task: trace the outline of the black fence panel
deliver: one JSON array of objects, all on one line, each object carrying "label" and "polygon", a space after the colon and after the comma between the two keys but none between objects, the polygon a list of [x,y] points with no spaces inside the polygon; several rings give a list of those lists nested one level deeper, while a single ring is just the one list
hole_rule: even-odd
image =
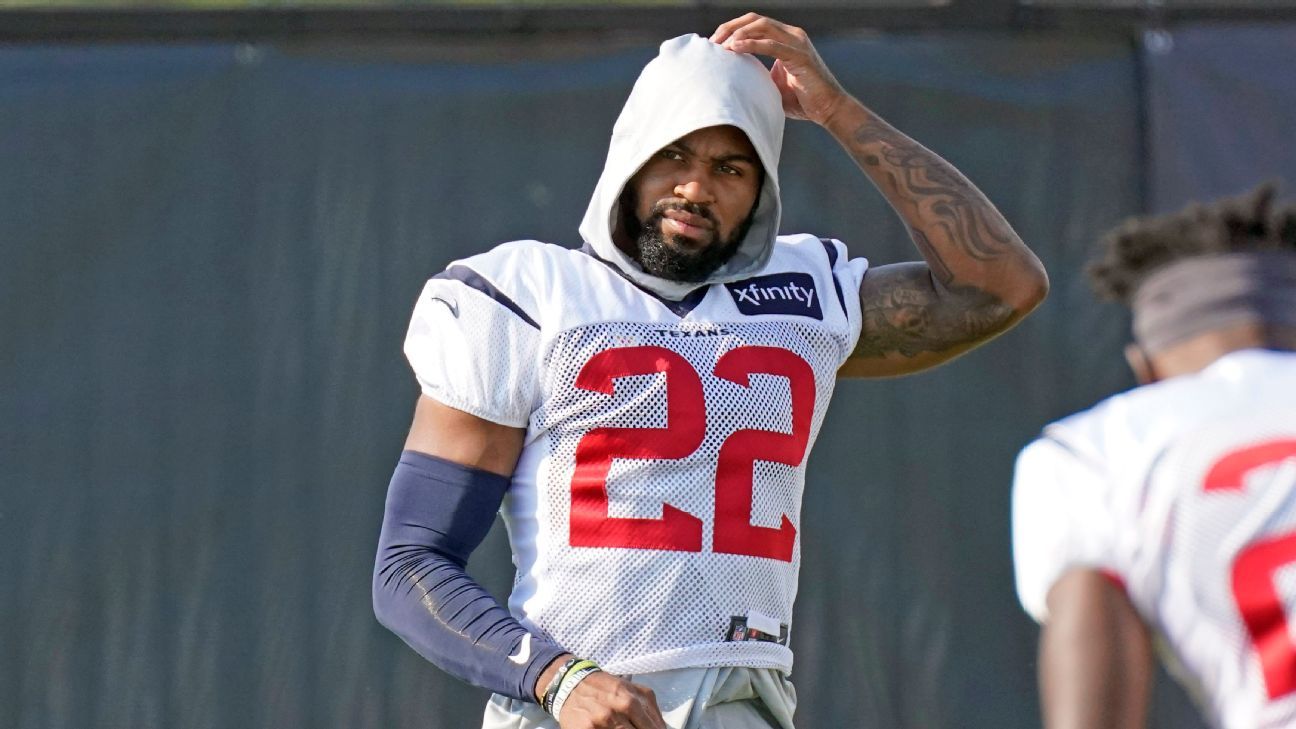
[{"label": "black fence panel", "polygon": [[1147,69],[1147,100],[1152,191],[1151,209],[1160,212],[1176,209],[1189,202],[1237,193],[1269,179],[1286,183],[1289,198],[1296,183],[1296,146],[1292,142],[1292,131],[1296,126],[1296,23],[1226,27],[1200,26],[1145,33],[1141,48]]}]

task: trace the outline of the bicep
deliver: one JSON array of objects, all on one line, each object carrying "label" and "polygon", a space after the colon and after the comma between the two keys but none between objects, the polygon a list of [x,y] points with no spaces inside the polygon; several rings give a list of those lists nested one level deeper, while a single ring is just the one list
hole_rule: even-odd
[{"label": "bicep", "polygon": [[838,374],[849,377],[882,377],[909,374],[941,364],[971,349],[1007,328],[1015,318],[1013,309],[986,292],[967,286],[942,286],[935,281],[927,264],[918,261],[870,268],[860,284],[861,331],[858,343]]},{"label": "bicep", "polygon": [[1097,569],[1077,568],[1064,573],[1050,589],[1047,599],[1049,617],[1041,632],[1039,670],[1041,702],[1047,729],[1081,729],[1102,727],[1113,729],[1143,729],[1152,674],[1152,653],[1147,629],[1123,589]]},{"label": "bicep", "polygon": [[487,471],[508,477],[512,475],[523,446],[525,429],[499,424],[451,407],[422,394],[418,399],[411,427],[405,443],[405,449],[448,460],[462,465]]}]

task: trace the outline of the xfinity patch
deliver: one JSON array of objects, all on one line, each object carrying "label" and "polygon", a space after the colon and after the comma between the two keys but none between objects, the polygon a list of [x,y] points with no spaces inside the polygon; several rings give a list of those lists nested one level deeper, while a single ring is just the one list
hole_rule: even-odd
[{"label": "xfinity patch", "polygon": [[821,304],[812,275],[802,272],[789,272],[756,277],[738,282],[725,284],[740,312],[747,315],[800,315],[823,320]]}]

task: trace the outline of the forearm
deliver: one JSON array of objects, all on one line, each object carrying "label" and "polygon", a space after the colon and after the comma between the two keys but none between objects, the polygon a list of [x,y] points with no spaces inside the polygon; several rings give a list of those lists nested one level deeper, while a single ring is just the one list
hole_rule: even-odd
[{"label": "forearm", "polygon": [[1049,595],[1050,617],[1041,634],[1039,670],[1042,708],[1047,729],[1142,729],[1145,725],[1152,672],[1150,643],[1143,625],[1124,594],[1099,573],[1091,570],[1078,570],[1063,576]]},{"label": "forearm", "polygon": [[1040,261],[1025,245],[995,206],[954,166],[887,123],[855,99],[845,95],[824,124],[899,215],[930,270],[938,290],[974,290],[998,299],[1020,317],[1037,305],[1047,291],[1047,277]]},{"label": "forearm", "polygon": [[[526,646],[527,631],[457,564],[434,553],[411,554],[407,553],[395,559],[403,562],[387,575],[377,574],[374,586],[374,610],[380,622],[395,633],[420,655],[457,678],[497,693],[536,702],[535,685],[544,685],[540,673],[560,650],[534,639]],[[510,656],[527,659],[523,664],[512,664]]]},{"label": "forearm", "polygon": [[524,700],[535,700],[535,687],[541,673],[563,649],[533,636],[464,570],[467,559],[488,531],[509,479],[415,453],[405,452],[390,485],[373,578],[373,602],[376,618],[425,658],[459,678],[492,691]]}]

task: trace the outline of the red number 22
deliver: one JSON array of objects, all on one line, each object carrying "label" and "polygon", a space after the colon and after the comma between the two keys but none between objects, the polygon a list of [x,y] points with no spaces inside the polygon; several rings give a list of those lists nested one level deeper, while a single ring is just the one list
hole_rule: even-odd
[{"label": "red number 22", "polygon": [[[574,547],[613,547],[701,552],[703,528],[701,519],[665,502],[660,519],[610,517],[606,479],[614,458],[679,459],[694,453],[703,441],[707,422],[702,384],[696,370],[679,354],[663,347],[641,346],[609,349],[594,356],[583,368],[574,383],[580,388],[611,395],[618,377],[664,373],[666,382],[667,427],[663,428],[597,428],[588,432],[577,445],[572,486],[570,541]],[[716,470],[714,552],[791,561],[797,531],[785,514],[779,527],[764,527],[751,524],[755,460],[798,466],[805,456],[815,401],[814,371],[804,359],[783,348],[748,346],[728,351],[716,364],[715,375],[748,388],[751,374],[761,373],[784,376],[789,380],[792,409],[792,433],[750,429],[734,431],[721,446]]]}]

